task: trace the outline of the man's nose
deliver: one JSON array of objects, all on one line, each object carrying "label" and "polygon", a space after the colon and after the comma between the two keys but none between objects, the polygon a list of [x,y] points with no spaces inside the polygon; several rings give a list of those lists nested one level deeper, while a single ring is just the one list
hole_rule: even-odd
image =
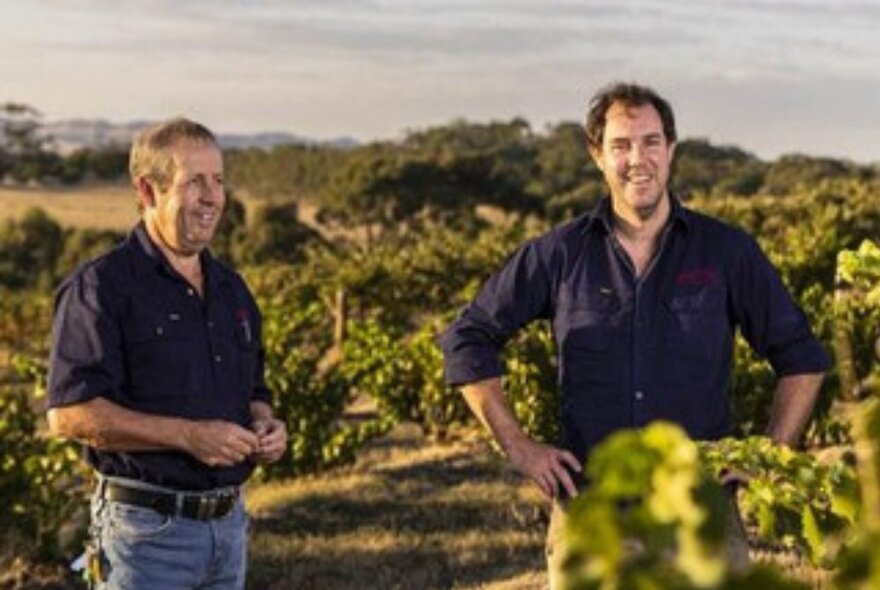
[{"label": "man's nose", "polygon": [[199,199],[204,202],[217,203],[223,202],[224,194],[224,187],[219,183],[210,181],[200,183],[199,190]]},{"label": "man's nose", "polygon": [[638,164],[644,160],[645,148],[640,142],[634,142],[631,147],[628,154],[628,159],[630,165]]}]

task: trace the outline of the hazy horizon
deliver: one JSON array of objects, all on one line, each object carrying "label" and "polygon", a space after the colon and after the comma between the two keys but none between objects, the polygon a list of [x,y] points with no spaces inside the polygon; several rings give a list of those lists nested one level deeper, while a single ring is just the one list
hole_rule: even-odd
[{"label": "hazy horizon", "polygon": [[562,1],[516,0],[413,0],[408,2],[373,0],[304,1],[291,4],[274,0],[213,2],[154,0],[125,4],[99,0],[36,0],[26,3],[0,0],[4,17],[0,23],[0,101],[26,102],[43,113],[46,121],[102,119],[118,123],[186,114],[223,133],[286,132],[319,140],[350,136],[361,142],[398,137],[407,130],[446,124],[460,118],[479,123],[522,116],[537,130],[562,121],[580,121],[590,95],[611,80],[638,80],[652,85],[673,102],[682,138],[705,138],[718,145],[734,145],[766,159],[793,152],[850,159],[861,163],[880,162],[880,113],[875,96],[880,88],[880,2],[847,0],[832,3],[815,0],[747,0],[723,3],[713,0]]}]

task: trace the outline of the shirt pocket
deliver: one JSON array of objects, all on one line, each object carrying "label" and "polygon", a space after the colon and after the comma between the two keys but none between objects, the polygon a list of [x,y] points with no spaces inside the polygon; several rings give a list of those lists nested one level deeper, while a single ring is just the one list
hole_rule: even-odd
[{"label": "shirt pocket", "polygon": [[566,396],[584,397],[582,396],[603,397],[614,389],[616,378],[614,351],[615,330],[611,326],[601,323],[591,323],[572,328],[568,333],[562,349],[561,383]]},{"label": "shirt pocket", "polygon": [[127,367],[132,400],[139,403],[140,409],[178,413],[180,408],[169,407],[168,401],[190,397],[198,391],[198,361],[204,354],[204,343],[200,343],[193,330],[189,328],[178,318],[158,313],[138,314],[124,332]]},{"label": "shirt pocket", "polygon": [[662,299],[666,326],[662,343],[664,357],[671,362],[671,374],[676,375],[686,373],[691,377],[712,372],[718,367],[711,365],[719,362],[731,336],[723,291],[716,289],[704,288],[698,290],[674,293]]},{"label": "shirt pocket", "polygon": [[562,290],[554,322],[554,328],[560,353],[560,381],[565,397],[583,399],[587,397],[597,400],[614,398],[615,385],[619,379],[616,356],[619,330],[616,326],[621,305],[610,289],[592,288],[583,288],[578,290]]}]

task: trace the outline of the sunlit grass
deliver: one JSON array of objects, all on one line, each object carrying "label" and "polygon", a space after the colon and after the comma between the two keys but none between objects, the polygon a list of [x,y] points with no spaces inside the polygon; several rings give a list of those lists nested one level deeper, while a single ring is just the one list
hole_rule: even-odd
[{"label": "sunlit grass", "polygon": [[543,548],[547,510],[537,491],[515,475],[485,444],[467,440],[438,445],[423,440],[415,428],[401,428],[390,438],[367,449],[355,465],[315,477],[251,486],[247,505],[254,516],[251,545],[249,588],[358,588],[473,588],[518,589],[541,588],[545,585]]},{"label": "sunlit grass", "polygon": [[125,183],[74,186],[76,187],[17,188],[0,188],[0,220],[21,217],[28,208],[37,207],[42,209],[64,227],[79,228],[107,229],[123,231],[127,230],[139,219],[133,189]]}]

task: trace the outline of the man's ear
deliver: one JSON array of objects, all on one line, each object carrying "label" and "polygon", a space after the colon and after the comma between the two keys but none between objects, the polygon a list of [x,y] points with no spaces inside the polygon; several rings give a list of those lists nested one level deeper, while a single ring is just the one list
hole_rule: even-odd
[{"label": "man's ear", "polygon": [[587,146],[587,151],[589,155],[599,170],[603,172],[603,165],[601,155],[601,147],[595,147],[589,144]]},{"label": "man's ear", "polygon": [[155,206],[156,201],[155,188],[153,183],[145,176],[139,176],[135,182],[135,187],[139,202],[144,210],[145,209]]}]

